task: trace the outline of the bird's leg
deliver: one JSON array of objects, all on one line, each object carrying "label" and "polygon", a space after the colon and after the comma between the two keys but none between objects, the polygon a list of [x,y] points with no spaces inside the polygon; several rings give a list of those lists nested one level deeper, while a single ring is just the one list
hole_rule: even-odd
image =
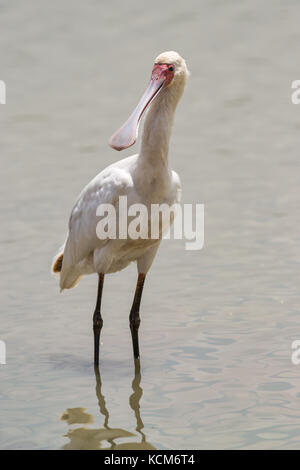
[{"label": "bird's leg", "polygon": [[139,311],[142,293],[145,279],[146,275],[139,273],[134,298],[129,318],[130,327],[132,338],[134,357],[135,359],[139,358],[139,350],[138,331],[140,324],[140,320]]},{"label": "bird's leg", "polygon": [[100,273],[99,272],[98,289],[97,300],[95,310],[93,317],[94,344],[94,364],[98,366],[99,362],[99,346],[100,334],[103,324],[103,318],[102,320],[100,309],[101,311],[101,302],[102,294],[104,279],[104,274]]}]

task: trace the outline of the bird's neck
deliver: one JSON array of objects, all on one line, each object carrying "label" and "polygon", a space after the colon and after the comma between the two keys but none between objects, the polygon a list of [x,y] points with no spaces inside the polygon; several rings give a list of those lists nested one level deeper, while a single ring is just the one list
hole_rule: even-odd
[{"label": "bird's neck", "polygon": [[168,166],[168,156],[169,144],[175,112],[180,96],[170,88],[162,91],[154,100],[146,116],[143,132],[141,147],[140,158],[144,162],[153,166]]},{"label": "bird's neck", "polygon": [[172,173],[168,165],[168,156],[169,144],[176,107],[180,98],[182,93],[176,93],[170,89],[165,89],[155,98],[147,113],[145,121],[142,139],[141,149],[134,174],[135,186],[138,193],[143,197],[154,202],[162,203],[168,197],[172,183]]}]

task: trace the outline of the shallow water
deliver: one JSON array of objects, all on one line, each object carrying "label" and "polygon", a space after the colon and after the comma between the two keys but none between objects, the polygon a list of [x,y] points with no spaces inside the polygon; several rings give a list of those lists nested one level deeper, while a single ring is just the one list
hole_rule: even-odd
[{"label": "shallow water", "polygon": [[[229,449],[300,448],[300,366],[291,364],[292,340],[300,339],[299,292],[300,165],[299,152],[300,107],[291,104],[291,82],[299,77],[299,5],[298,1],[217,1],[161,2],[153,0],[150,7],[136,0],[103,2],[62,0],[19,3],[0,1],[0,78],[7,84],[7,105],[0,105],[1,147],[1,310],[0,337],[7,345],[7,365],[0,365],[0,447],[5,449],[130,448],[186,449],[224,448]],[[76,289],[59,295],[57,283],[49,274],[51,259],[63,241],[71,208],[82,187],[107,164],[122,157],[107,146],[107,139],[129,114],[148,81],[153,59],[162,50],[175,49],[185,57],[192,74],[177,114],[170,153],[171,166],[182,176],[184,202],[205,203],[205,247],[199,252],[187,252],[182,241],[164,241],[146,282],[141,313],[141,372],[133,365],[128,317],[136,280],[135,266],[105,278],[100,376],[95,375],[92,363],[92,318],[97,282],[95,276],[86,277]],[[137,147],[124,152],[124,157],[136,151]]]}]

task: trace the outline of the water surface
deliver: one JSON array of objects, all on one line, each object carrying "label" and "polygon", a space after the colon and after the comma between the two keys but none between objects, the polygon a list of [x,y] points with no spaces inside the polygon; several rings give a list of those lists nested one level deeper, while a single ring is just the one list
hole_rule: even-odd
[{"label": "water surface", "polygon": [[[136,0],[103,2],[66,0],[14,2],[0,0],[0,78],[7,84],[7,104],[0,107],[1,147],[1,307],[0,338],[7,344],[7,365],[0,365],[0,447],[4,449],[118,448],[201,449],[300,448],[300,367],[291,363],[291,342],[300,338],[299,291],[300,168],[299,151],[300,107],[291,104],[291,82],[299,77],[299,3],[295,1],[221,1],[215,0],[162,2],[153,0],[149,6]],[[192,75],[177,113],[169,159],[182,178],[184,202],[205,203],[205,246],[201,252],[187,252],[182,241],[164,241],[146,282],[141,313],[141,370],[133,365],[128,317],[136,280],[135,266],[105,279],[100,374],[95,375],[92,363],[92,316],[96,294],[96,276],[85,277],[75,290],[59,294],[57,283],[50,275],[51,259],[64,239],[70,210],[81,188],[104,167],[122,156],[108,147],[107,140],[133,109],[149,78],[153,60],[160,51],[174,49],[185,57]],[[124,152],[124,157],[136,151],[137,147]]]}]

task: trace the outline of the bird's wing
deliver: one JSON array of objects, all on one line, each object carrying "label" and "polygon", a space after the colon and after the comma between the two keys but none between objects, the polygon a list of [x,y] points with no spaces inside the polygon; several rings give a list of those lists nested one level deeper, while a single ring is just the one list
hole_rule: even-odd
[{"label": "bird's wing", "polygon": [[97,237],[96,230],[97,224],[100,220],[96,213],[98,207],[102,204],[111,204],[115,207],[119,200],[119,196],[128,194],[133,185],[132,179],[130,173],[123,168],[110,166],[97,175],[82,191],[72,211],[69,222],[69,231],[64,251],[63,267],[63,271],[75,265],[87,257],[91,252],[107,243],[107,240],[102,240]]}]

